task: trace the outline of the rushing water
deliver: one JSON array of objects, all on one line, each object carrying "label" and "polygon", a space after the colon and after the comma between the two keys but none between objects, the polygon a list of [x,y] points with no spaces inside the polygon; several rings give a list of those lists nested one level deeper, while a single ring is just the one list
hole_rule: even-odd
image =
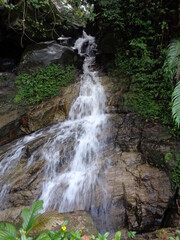
[{"label": "rushing water", "polygon": [[[0,177],[5,173],[6,179],[0,179],[0,183],[4,182],[0,195],[0,202],[5,199],[6,194],[8,191],[9,178],[11,171],[17,164],[23,154],[26,144],[31,142],[36,139],[48,136],[48,141],[42,146],[40,154],[40,159],[46,159],[45,178],[40,199],[44,199],[44,206],[45,210],[50,209],[54,209],[63,212],[77,210],[90,209],[93,199],[93,191],[97,183],[100,170],[99,161],[99,155],[100,151],[103,146],[103,142],[100,135],[106,124],[107,118],[105,114],[105,106],[106,100],[105,93],[98,76],[98,72],[94,71],[95,57],[96,46],[94,37],[89,36],[83,31],[83,36],[76,41],[74,46],[80,55],[84,56],[83,73],[81,77],[80,90],[79,96],[74,102],[71,107],[68,120],[62,123],[57,124],[46,130],[42,130],[21,139],[13,146],[9,145],[9,150],[0,163]],[[35,160],[34,153],[29,158],[26,168],[29,168]]]}]

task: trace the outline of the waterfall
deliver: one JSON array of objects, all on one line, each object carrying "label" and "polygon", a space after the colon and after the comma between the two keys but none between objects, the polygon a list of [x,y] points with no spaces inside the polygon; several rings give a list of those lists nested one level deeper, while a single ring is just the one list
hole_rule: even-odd
[{"label": "waterfall", "polygon": [[[81,77],[81,83],[79,96],[72,105],[69,114],[69,120],[64,123],[62,127],[62,134],[61,131],[53,141],[53,148],[48,148],[49,142],[46,144],[45,149],[44,156],[47,162],[47,168],[46,172],[47,180],[44,184],[41,197],[44,201],[44,206],[46,210],[49,207],[57,209],[62,212],[77,210],[83,210],[90,206],[91,195],[98,176],[98,153],[101,146],[98,136],[103,129],[103,125],[106,123],[105,106],[106,99],[103,87],[101,86],[99,77],[97,72],[90,70],[95,61],[94,52],[96,49],[95,39],[83,32],[83,37],[77,40],[74,47],[78,49],[79,54],[85,56],[83,67],[83,73]],[[61,144],[65,144],[70,138],[74,138],[74,150],[70,153],[68,155],[70,159],[69,163],[62,172],[58,173],[59,151],[54,146]],[[88,44],[84,53],[82,53],[82,48],[85,43]],[[63,149],[63,155],[67,154],[65,149]],[[64,133],[64,125],[66,125],[66,130]]]},{"label": "waterfall", "polygon": [[[44,202],[44,209],[57,210],[61,212],[90,209],[93,201],[93,192],[97,183],[99,182],[99,176],[101,169],[100,160],[100,155],[103,145],[102,133],[106,125],[107,119],[107,115],[105,115],[105,106],[106,100],[105,93],[100,81],[97,71],[93,70],[95,62],[96,43],[94,37],[90,36],[83,32],[82,38],[77,39],[74,46],[80,55],[84,57],[83,71],[80,82],[80,90],[79,95],[72,105],[69,114],[69,118],[65,122],[56,124],[50,128],[44,129],[34,133],[21,139],[14,144],[8,146],[8,150],[0,161],[0,177],[0,188],[1,186],[0,198],[4,201],[10,185],[13,180],[11,179],[12,169],[15,168],[23,155],[27,144],[31,144],[35,140],[48,136],[47,142],[42,145],[38,154],[40,160],[45,159],[44,181],[42,185],[42,193],[40,197]],[[37,161],[36,151],[31,154],[25,167],[27,169]]]}]

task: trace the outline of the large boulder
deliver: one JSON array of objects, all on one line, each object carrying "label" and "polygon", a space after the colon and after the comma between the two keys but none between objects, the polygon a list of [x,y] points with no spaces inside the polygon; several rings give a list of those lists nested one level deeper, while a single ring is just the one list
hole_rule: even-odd
[{"label": "large boulder", "polygon": [[74,65],[77,67],[81,67],[82,63],[82,60],[78,54],[73,48],[65,46],[59,44],[55,41],[50,41],[46,42],[42,42],[37,44],[33,44],[29,46],[28,46],[23,55],[19,65],[19,71],[25,72],[29,72],[36,69],[40,67],[44,67],[50,64],[60,64],[64,66],[70,65]]}]

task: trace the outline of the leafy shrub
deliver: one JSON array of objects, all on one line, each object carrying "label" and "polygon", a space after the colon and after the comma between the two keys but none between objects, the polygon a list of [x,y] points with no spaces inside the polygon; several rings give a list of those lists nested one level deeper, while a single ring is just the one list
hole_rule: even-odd
[{"label": "leafy shrub", "polygon": [[153,57],[153,52],[151,52],[148,45],[144,43],[140,39],[136,40],[130,41],[128,49],[127,48],[125,52],[121,51],[116,55],[114,73],[117,78],[122,74],[128,76],[130,80],[130,88],[129,92],[125,96],[125,101],[126,107],[130,110],[136,111],[138,115],[142,116],[149,119],[153,122],[159,122],[170,127],[172,134],[176,135],[180,135],[180,131],[179,131],[177,126],[174,126],[173,118],[171,113],[172,105],[171,99],[173,90],[174,88],[173,79],[169,79],[169,76],[165,74],[163,67],[165,56],[166,58],[166,52],[162,48],[158,57]]},{"label": "leafy shrub", "polygon": [[44,100],[49,98],[54,97],[59,93],[61,87],[64,87],[75,80],[75,70],[74,66],[67,66],[66,68],[62,68],[62,66],[53,64],[48,66],[44,68],[39,68],[37,72],[33,72],[30,74],[24,73],[20,73],[17,77],[15,83],[18,89],[18,91],[16,95],[14,100],[16,103],[23,102],[23,104],[33,104],[38,103]]},{"label": "leafy shrub", "polygon": [[[43,215],[44,214],[39,214],[38,212],[43,209],[43,202],[44,201],[41,200],[34,202],[31,208],[29,209],[25,208],[22,212],[22,216],[23,222],[22,226],[19,230],[19,233],[18,232],[15,227],[15,226],[9,223],[0,223],[0,239],[3,240],[34,240],[32,239],[41,240],[62,240],[60,239],[69,240],[67,239],[74,240],[79,240],[82,232],[81,230],[76,231],[71,233],[66,230],[66,226],[68,222],[69,221],[65,221],[62,225],[60,230],[56,231],[46,231],[41,233],[40,235],[33,238],[32,237],[28,237],[29,233],[34,230],[37,230],[38,223],[42,221],[49,222],[53,219],[53,221],[56,221],[56,213],[52,211],[46,219]],[[21,238],[19,238],[19,234],[20,235]]]},{"label": "leafy shrub", "polygon": [[[14,225],[9,223],[0,223],[0,239],[3,240],[64,240],[81,240],[82,230],[78,230],[74,232],[71,232],[67,231],[66,226],[68,222],[69,221],[64,221],[64,222],[61,226],[60,230],[54,231],[46,231],[42,232],[39,236],[33,237],[28,237],[28,236],[31,231],[37,231],[39,226],[42,224],[50,222],[51,223],[55,223],[57,219],[56,218],[56,212],[49,212],[47,215],[46,213],[40,214],[39,211],[43,209],[43,201],[41,200],[37,200],[39,201],[34,202],[31,208],[29,209],[25,208],[22,212],[22,217],[23,221],[22,226],[19,230],[19,233],[18,232]],[[92,239],[97,240],[107,240],[109,235],[109,233],[108,232],[103,235],[102,236],[99,232],[96,238],[93,234],[91,237]],[[121,231],[115,232],[115,236],[113,240],[120,240],[121,238]],[[128,237],[132,240],[135,236],[136,232],[130,232],[132,231],[128,232]],[[21,238],[19,238],[19,235],[20,235]]]},{"label": "leafy shrub", "polygon": [[[131,110],[135,110],[138,114],[147,118],[153,121],[157,121],[169,126],[172,130],[172,134],[179,134],[177,128],[174,124],[171,114],[172,102],[171,98],[174,87],[174,83],[163,70],[164,60],[166,59],[167,53],[166,48],[173,32],[172,26],[179,23],[171,17],[169,13],[178,14],[177,10],[177,5],[174,1],[146,0],[148,1],[129,0],[120,1],[114,0],[101,0],[95,2],[95,9],[98,13],[96,18],[100,33],[102,38],[109,31],[114,39],[116,51],[114,71],[116,74],[117,78],[123,74],[124,74],[130,78],[130,92],[126,97],[126,101],[127,107]],[[176,105],[179,110],[179,101]]]}]

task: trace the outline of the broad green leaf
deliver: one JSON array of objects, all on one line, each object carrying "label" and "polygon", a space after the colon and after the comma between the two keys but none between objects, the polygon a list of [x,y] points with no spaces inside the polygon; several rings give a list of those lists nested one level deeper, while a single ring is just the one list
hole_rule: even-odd
[{"label": "broad green leaf", "polygon": [[16,238],[9,233],[4,230],[0,230],[0,240],[16,240]]},{"label": "broad green leaf", "polygon": [[115,233],[115,240],[120,240],[121,239],[121,235],[122,235],[121,231],[119,231]]},{"label": "broad green leaf", "polygon": [[5,239],[13,240],[17,238],[17,231],[16,229],[12,224],[8,223],[5,224],[1,223],[0,232],[0,239],[3,240],[7,240]]},{"label": "broad green leaf", "polygon": [[24,230],[28,233],[31,229],[33,224],[37,218],[38,218],[40,214],[37,214],[37,212],[43,209],[43,201],[41,200],[37,200],[39,201],[34,202],[31,208],[30,209],[24,208],[26,209],[23,209],[22,213],[23,223],[22,225]]},{"label": "broad green leaf", "polygon": [[51,240],[52,238],[46,233],[44,232],[38,236],[39,237],[35,239],[37,240]]},{"label": "broad green leaf", "polygon": [[11,235],[16,238],[17,236],[17,231],[14,225],[10,224],[11,223],[6,223],[6,231]]},{"label": "broad green leaf", "polygon": [[104,238],[107,238],[109,236],[109,232],[107,232],[104,234]]},{"label": "broad green leaf", "polygon": [[38,231],[49,230],[52,228],[52,224],[53,226],[58,225],[67,225],[65,224],[64,223],[64,218],[61,213],[55,212],[46,212],[37,217],[35,221],[33,223],[31,229],[33,231]]}]

